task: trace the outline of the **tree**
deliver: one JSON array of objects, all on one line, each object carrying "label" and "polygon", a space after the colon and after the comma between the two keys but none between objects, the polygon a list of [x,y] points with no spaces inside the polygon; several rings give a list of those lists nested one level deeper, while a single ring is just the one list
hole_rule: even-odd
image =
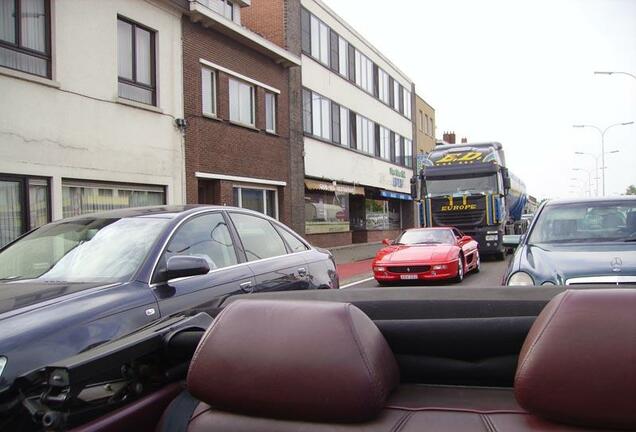
[{"label": "tree", "polygon": [[629,185],[626,191],[626,195],[636,195],[636,186],[634,185]]}]

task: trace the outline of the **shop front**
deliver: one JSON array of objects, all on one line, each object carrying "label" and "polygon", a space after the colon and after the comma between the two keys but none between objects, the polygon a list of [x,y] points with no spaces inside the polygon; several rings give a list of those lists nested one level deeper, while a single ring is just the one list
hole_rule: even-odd
[{"label": "shop front", "polygon": [[410,195],[366,186],[364,200],[360,200],[355,203],[356,208],[354,213],[358,215],[352,226],[352,243],[367,243],[396,238],[404,228],[412,227],[412,199]]}]

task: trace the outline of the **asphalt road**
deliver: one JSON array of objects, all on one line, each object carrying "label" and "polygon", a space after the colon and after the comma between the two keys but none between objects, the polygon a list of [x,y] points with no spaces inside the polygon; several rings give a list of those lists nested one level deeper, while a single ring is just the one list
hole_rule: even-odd
[{"label": "asphalt road", "polygon": [[[501,261],[495,261],[487,259],[482,259],[481,271],[478,273],[467,274],[460,286],[491,287],[500,286],[503,275],[505,273],[510,256],[507,256],[505,260]],[[363,288],[379,287],[378,283],[373,279],[367,280],[367,279],[352,284],[344,285],[343,288],[353,287],[358,288]],[[425,282],[420,281],[413,283],[404,283],[404,285],[415,286],[440,286],[452,284],[454,282]]]}]

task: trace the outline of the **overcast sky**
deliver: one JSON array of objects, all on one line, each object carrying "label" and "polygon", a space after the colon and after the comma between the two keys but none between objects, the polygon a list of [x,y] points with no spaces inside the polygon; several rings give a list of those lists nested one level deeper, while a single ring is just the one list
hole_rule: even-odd
[{"label": "overcast sky", "polygon": [[[580,195],[587,186],[588,173],[574,172],[572,168],[595,169],[592,157],[573,155],[578,151],[600,154],[600,134],[592,129],[573,129],[572,124],[592,124],[604,127],[617,122],[636,121],[636,80],[627,76],[594,76],[593,72],[599,70],[626,71],[636,75],[636,0],[540,0],[524,1],[502,0],[323,0],[415,82],[417,93],[435,107],[437,120],[436,136],[440,139],[444,131],[455,130],[458,140],[465,135],[471,141],[499,141],[504,145],[510,169],[526,183],[529,193],[540,198]],[[636,125],[613,128],[606,134],[606,151],[619,149],[621,153],[606,155],[606,189],[608,194],[623,194],[628,184],[636,184]]]}]

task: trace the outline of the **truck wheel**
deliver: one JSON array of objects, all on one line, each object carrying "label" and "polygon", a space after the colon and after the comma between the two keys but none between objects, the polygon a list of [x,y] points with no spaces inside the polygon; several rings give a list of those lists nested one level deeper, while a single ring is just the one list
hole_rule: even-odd
[{"label": "truck wheel", "polygon": [[464,260],[462,256],[460,256],[458,262],[458,270],[457,275],[454,280],[455,282],[460,283],[463,281],[464,275],[464,266],[463,262]]}]

